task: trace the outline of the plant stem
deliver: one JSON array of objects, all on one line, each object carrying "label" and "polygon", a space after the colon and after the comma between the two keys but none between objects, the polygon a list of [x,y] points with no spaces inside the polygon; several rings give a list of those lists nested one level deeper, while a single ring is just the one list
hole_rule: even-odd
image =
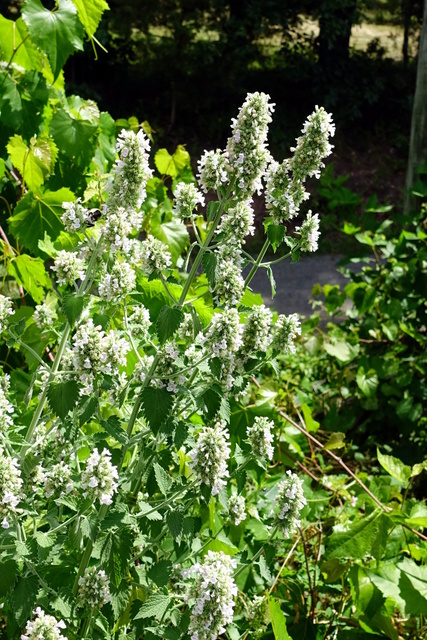
[{"label": "plant stem", "polygon": [[270,242],[267,237],[264,243],[263,247],[261,249],[259,254],[248,275],[245,280],[244,287],[247,288],[259,267],[263,258],[265,255],[270,245]]}]

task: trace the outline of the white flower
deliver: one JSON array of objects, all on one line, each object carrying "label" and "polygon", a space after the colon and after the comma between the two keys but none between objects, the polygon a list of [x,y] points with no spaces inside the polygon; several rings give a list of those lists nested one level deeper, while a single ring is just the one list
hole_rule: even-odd
[{"label": "white flower", "polygon": [[104,448],[101,454],[95,449],[87,460],[86,467],[81,476],[81,483],[84,498],[89,497],[95,500],[98,499],[100,503],[108,505],[112,503],[114,493],[117,493],[117,483],[118,475],[117,468],[111,464],[111,454],[108,450]]},{"label": "white flower", "polygon": [[61,634],[61,630],[67,628],[63,620],[58,621],[55,617],[47,614],[38,606],[32,613],[36,617],[34,621],[27,621],[26,626],[26,633],[21,635],[21,640],[67,640],[67,638]]},{"label": "white flower", "polygon": [[52,270],[56,272],[58,284],[63,285],[68,283],[72,284],[77,280],[83,280],[85,276],[84,262],[76,253],[65,251],[59,251],[55,259]]},{"label": "white flower", "polygon": [[120,301],[134,290],[136,280],[135,273],[131,266],[126,262],[120,262],[116,260],[112,268],[110,273],[105,273],[100,281],[98,290],[101,298],[108,301],[115,300]]},{"label": "white flower", "polygon": [[222,358],[227,357],[237,352],[242,343],[242,338],[243,326],[239,321],[239,314],[235,308],[226,308],[223,313],[215,313],[204,337],[203,345],[207,353],[211,353],[214,356]]},{"label": "white flower", "polygon": [[246,517],[245,500],[243,496],[236,494],[232,494],[229,499],[229,512],[230,518],[234,523],[237,527]]},{"label": "white flower", "polygon": [[319,228],[320,224],[319,215],[317,214],[312,215],[310,210],[301,226],[294,229],[300,236],[300,247],[301,251],[315,252],[318,247],[318,240],[320,236]]},{"label": "white flower", "polygon": [[244,327],[242,338],[243,343],[241,349],[242,356],[246,359],[251,356],[254,351],[259,351],[266,352],[272,340],[271,330],[272,314],[270,310],[264,305],[258,305],[253,307],[251,311],[248,315]]},{"label": "white flower", "polygon": [[300,526],[299,513],[306,504],[301,481],[297,475],[289,470],[286,473],[287,476],[280,483],[275,505],[276,521],[279,527],[285,536],[289,536],[296,527]]},{"label": "white flower", "polygon": [[236,567],[236,561],[222,552],[207,551],[203,564],[197,563],[183,573],[184,578],[192,578],[193,582],[189,590],[189,597],[194,603],[192,607],[189,633],[192,640],[216,640],[220,634],[225,633],[225,626],[233,621],[234,603],[237,593],[237,589],[233,577],[233,572]]},{"label": "white flower", "polygon": [[272,344],[273,348],[284,353],[290,352],[295,353],[296,349],[294,342],[296,336],[301,334],[301,326],[297,314],[292,314],[288,316],[280,315],[279,316],[276,323],[274,326],[274,335]]},{"label": "white flower", "polygon": [[74,202],[63,202],[62,207],[65,211],[61,217],[62,221],[66,230],[72,233],[85,228],[88,224],[92,222],[89,210],[82,205],[80,197]]},{"label": "white flower", "polygon": [[253,456],[263,462],[272,459],[274,453],[274,449],[272,445],[273,437],[271,431],[274,427],[274,423],[266,418],[261,416],[256,416],[253,425],[247,428],[247,434],[251,447],[251,452]]},{"label": "white flower", "polygon": [[12,426],[13,424],[12,414],[14,413],[14,408],[7,398],[7,394],[9,390],[10,381],[10,377],[8,374],[4,374],[4,375],[0,377],[0,432],[4,434],[8,428]]},{"label": "white flower", "polygon": [[51,327],[53,323],[57,316],[55,312],[49,307],[45,303],[40,305],[36,305],[33,316],[34,321],[39,329],[47,329]]},{"label": "white flower", "polygon": [[153,236],[148,236],[141,244],[139,256],[139,266],[145,274],[149,275],[155,271],[163,271],[172,264],[171,254],[165,244]]},{"label": "white flower", "polygon": [[218,421],[211,427],[205,426],[200,433],[195,448],[188,453],[191,459],[190,466],[196,475],[201,485],[203,483],[211,487],[212,495],[216,495],[226,486],[226,478],[230,477],[227,467],[227,462],[230,456],[229,434],[224,421]]},{"label": "white flower", "polygon": [[204,153],[198,162],[199,173],[197,175],[199,183],[205,194],[209,189],[217,190],[227,182],[228,178],[228,167],[226,155],[225,156],[218,148],[216,151],[205,151]]},{"label": "white flower", "polygon": [[91,609],[101,607],[106,603],[110,601],[110,593],[108,579],[105,573],[105,571],[96,569],[96,567],[91,567],[86,569],[84,575],[78,579],[79,589],[78,594],[83,604],[88,605]]},{"label": "white flower", "polygon": [[192,216],[194,210],[198,205],[205,206],[205,197],[199,192],[194,184],[190,183],[179,182],[175,187],[174,196],[175,201],[174,210],[182,219],[184,219]]},{"label": "white flower", "polygon": [[12,307],[13,304],[11,298],[7,297],[0,294],[0,333],[2,333],[9,323],[9,316],[14,314],[14,311]]},{"label": "white flower", "polygon": [[[18,464],[18,459],[5,455],[3,447],[0,446],[0,516],[6,518],[2,521],[8,525],[8,516],[16,514],[18,504],[23,498],[22,489],[23,481],[21,477],[21,471]],[[3,528],[6,528],[3,523]]]},{"label": "white flower", "polygon": [[232,207],[225,213],[223,215],[220,223],[216,230],[217,234],[225,234],[227,240],[233,243],[244,243],[247,235],[253,235],[255,231],[254,222],[254,212],[249,202],[240,202],[235,205],[237,206]]}]

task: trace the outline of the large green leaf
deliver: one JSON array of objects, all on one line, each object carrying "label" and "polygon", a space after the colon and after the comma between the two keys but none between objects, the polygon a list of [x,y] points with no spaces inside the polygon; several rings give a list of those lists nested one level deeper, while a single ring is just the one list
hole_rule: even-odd
[{"label": "large green leaf", "polygon": [[171,601],[171,596],[160,593],[156,593],[152,595],[147,601],[143,603],[139,611],[134,619],[137,620],[137,619],[155,617],[158,619],[161,619],[165,613]]},{"label": "large green leaf", "polygon": [[48,388],[48,396],[49,404],[53,411],[63,420],[65,419],[69,411],[73,409],[76,404],[79,397],[79,384],[74,380],[66,380],[63,382],[59,382],[51,383]]},{"label": "large green leaf", "polygon": [[47,289],[51,289],[52,285],[51,281],[45,269],[43,261],[39,257],[35,258],[26,254],[15,256],[8,264],[8,273],[14,277],[19,285],[23,286],[24,290],[28,292],[36,303],[40,303],[43,299]]},{"label": "large green leaf", "polygon": [[411,467],[405,464],[397,458],[389,455],[385,455],[381,453],[379,449],[377,449],[377,456],[378,460],[381,465],[387,472],[390,475],[394,478],[405,484],[407,483],[412,474]]},{"label": "large green leaf", "polygon": [[391,520],[383,511],[376,510],[368,516],[355,520],[345,531],[333,533],[330,537],[328,542],[327,553],[327,558],[348,558],[363,559],[367,553],[379,560],[387,544],[388,532],[393,525]]},{"label": "large green leaf", "polygon": [[63,213],[62,204],[65,201],[73,201],[75,198],[74,194],[66,187],[54,192],[47,191],[39,194],[34,194],[30,192],[25,195],[15,208],[13,216],[9,220],[9,228],[11,233],[22,244],[33,253],[37,255],[42,255],[38,245],[39,240],[43,240],[46,232],[54,241],[63,229],[63,225],[60,219]]},{"label": "large green leaf", "polygon": [[161,425],[166,419],[168,417],[173,404],[173,396],[164,388],[159,388],[147,387],[141,392],[142,405],[145,416],[154,433],[157,433]]},{"label": "large green leaf", "polygon": [[188,244],[189,238],[186,226],[181,222],[177,220],[173,220],[166,222],[161,222],[154,217],[151,222],[150,230],[153,236],[157,238],[167,245],[172,257],[173,264],[175,264],[177,260],[181,255]]},{"label": "large green leaf", "polygon": [[8,141],[7,150],[10,155],[13,164],[20,172],[23,180],[31,190],[36,190],[40,188],[53,169],[57,155],[57,149],[52,139],[34,136],[31,140],[29,147],[24,141],[20,135],[15,135]]},{"label": "large green leaf", "polygon": [[39,589],[38,580],[37,576],[32,575],[28,577],[23,577],[19,579],[17,584],[12,593],[10,599],[13,614],[19,626],[23,626],[28,619],[30,618],[32,610],[36,600],[36,596]]},{"label": "large green leaf", "polygon": [[52,119],[50,126],[50,132],[55,142],[62,152],[72,159],[82,168],[86,168],[89,164],[95,152],[95,145],[93,141],[93,137],[97,130],[97,125],[90,118],[84,119],[76,110],[68,111],[62,109],[58,109]]},{"label": "large green leaf", "polygon": [[28,36],[28,30],[22,18],[15,21],[9,20],[0,15],[0,58],[8,62],[13,57],[13,62],[26,69],[34,69],[41,70],[42,66],[42,57]]},{"label": "large green leaf", "polygon": [[32,40],[37,47],[47,54],[55,80],[58,76],[68,57],[77,50],[83,50],[83,27],[78,18],[77,10],[71,0],[58,0],[58,7],[51,11],[45,9],[39,0],[25,0],[22,11],[22,17],[28,28]]},{"label": "large green leaf", "polygon": [[109,9],[109,7],[105,0],[71,0],[77,9],[79,18],[85,29],[89,37],[92,38],[96,31],[104,11]]},{"label": "large green leaf", "polygon": [[400,577],[400,571],[395,564],[389,563],[381,563],[377,571],[366,570],[366,573],[372,582],[381,592],[385,598],[391,598],[395,604],[395,605],[404,615],[405,611],[405,602],[401,595],[400,590],[398,585]]},{"label": "large green leaf", "polygon": [[399,587],[403,598],[406,604],[406,613],[419,616],[420,614],[427,615],[427,567],[418,565],[412,560],[406,558],[397,564],[401,572]]},{"label": "large green leaf", "polygon": [[353,360],[357,355],[359,351],[359,344],[351,345],[350,343],[343,341],[337,341],[333,343],[324,343],[325,350],[328,354],[333,356],[343,364],[347,364]]},{"label": "large green leaf", "polygon": [[356,378],[356,382],[359,388],[366,397],[372,397],[375,393],[379,383],[377,372],[373,368],[366,371],[362,365],[357,372]]},{"label": "large green leaf", "polygon": [[178,176],[186,167],[190,165],[190,157],[187,151],[182,145],[179,145],[172,156],[166,149],[159,149],[156,153],[154,159],[155,164],[160,174],[170,176],[174,178]]},{"label": "large green leaf", "polygon": [[268,596],[268,602],[271,619],[271,622],[275,639],[276,640],[292,640],[288,633],[286,624],[286,620],[283,612],[281,609],[280,602],[275,598]]}]

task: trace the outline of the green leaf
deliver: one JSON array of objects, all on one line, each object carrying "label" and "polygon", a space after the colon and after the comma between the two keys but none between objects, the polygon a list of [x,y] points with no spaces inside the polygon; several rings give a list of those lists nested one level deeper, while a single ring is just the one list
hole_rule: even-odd
[{"label": "green leaf", "polygon": [[217,256],[213,253],[204,253],[202,260],[203,269],[205,273],[211,288],[215,288],[218,278],[218,263]]},{"label": "green leaf", "polygon": [[36,190],[40,188],[52,171],[57,157],[57,148],[53,140],[35,136],[31,139],[29,147],[20,135],[14,135],[9,141],[7,148],[14,166],[18,169],[22,176],[23,180],[31,190]]},{"label": "green leaf", "polygon": [[159,587],[162,587],[166,585],[168,581],[173,567],[172,563],[168,560],[162,559],[156,564],[150,568],[147,574],[150,579]]},{"label": "green leaf", "polygon": [[118,442],[122,444],[127,444],[128,440],[126,432],[121,426],[120,420],[118,416],[112,415],[106,420],[101,420],[101,424],[107,433],[111,436]]},{"label": "green leaf", "polygon": [[13,591],[10,597],[11,610],[16,621],[21,628],[31,616],[32,611],[36,601],[36,597],[39,589],[38,580],[37,576],[30,575],[32,576],[19,578],[18,582]]},{"label": "green leaf", "polygon": [[220,207],[220,203],[217,201],[210,201],[207,206],[206,213],[207,221],[210,222],[215,219]]},{"label": "green leaf", "polygon": [[400,593],[399,585],[400,571],[395,564],[391,564],[381,563],[377,571],[365,570],[366,574],[374,585],[379,589],[385,598],[391,598],[395,604],[395,605],[404,615],[405,611],[405,602]]},{"label": "green leaf", "polygon": [[377,372],[373,369],[370,369],[366,372],[363,366],[358,368],[356,378],[356,382],[359,388],[366,397],[370,397],[374,396],[379,383]]},{"label": "green leaf", "polygon": [[377,447],[377,456],[378,460],[381,465],[387,472],[391,476],[404,484],[408,482],[412,474],[411,467],[405,464],[397,458],[389,455],[382,454]]},{"label": "green leaf", "polygon": [[154,463],[153,467],[157,484],[161,492],[166,497],[173,483],[173,479],[170,476],[158,463]]},{"label": "green leaf", "polygon": [[50,132],[57,146],[66,156],[75,161],[78,166],[83,169],[89,166],[91,160],[95,152],[96,145],[93,140],[93,136],[97,131],[97,124],[92,119],[84,118],[80,115],[80,111],[72,110],[67,111],[58,107],[52,119],[50,125]]},{"label": "green leaf", "polygon": [[84,306],[84,297],[76,294],[68,294],[63,297],[63,306],[64,312],[71,327],[72,327],[75,323],[80,317],[82,313]]},{"label": "green leaf", "polygon": [[125,574],[132,555],[133,540],[133,536],[128,527],[122,527],[118,530],[108,532],[104,538],[102,538],[96,543],[95,548],[99,548],[99,555],[102,566],[106,568],[107,575],[114,581],[116,587],[119,587]]},{"label": "green leaf", "polygon": [[171,409],[173,404],[173,396],[164,388],[159,388],[147,387],[141,391],[141,397],[144,414],[150,426],[154,433],[157,433],[160,427],[169,415]]},{"label": "green leaf", "polygon": [[286,227],[283,225],[269,224],[267,228],[267,237],[271,244],[274,251],[274,253],[283,241],[286,234]]},{"label": "green leaf", "polygon": [[303,413],[305,425],[306,425],[307,431],[311,432],[315,432],[319,429],[320,425],[320,423],[314,420],[312,416],[312,411],[308,405],[304,404],[300,407]]},{"label": "green leaf", "polygon": [[169,530],[171,534],[174,539],[180,539],[182,534],[183,528],[184,515],[182,511],[177,509],[167,512],[166,520]]},{"label": "green leaf", "polygon": [[324,342],[324,348],[327,353],[332,356],[344,364],[350,363],[358,354],[360,348],[358,344],[354,345],[344,341],[337,341],[333,343]]},{"label": "green leaf", "polygon": [[330,450],[345,447],[345,434],[340,432],[333,432],[329,437],[327,441],[324,446],[326,450],[327,449]]},{"label": "green leaf", "polygon": [[328,558],[350,558],[363,559],[366,554],[370,554],[379,561],[387,544],[388,532],[393,525],[391,519],[381,511],[376,510],[368,516],[358,519],[351,523],[344,532],[336,532],[331,535],[328,542],[327,555]]},{"label": "green leaf", "polygon": [[17,578],[17,571],[18,567],[15,561],[11,559],[3,561],[0,565],[0,596],[3,597],[7,594],[9,590],[13,588]]},{"label": "green leaf", "polygon": [[287,629],[286,620],[283,612],[281,609],[280,601],[272,596],[268,596],[268,604],[271,618],[271,622],[275,639],[276,640],[292,640],[288,633]]},{"label": "green leaf", "polygon": [[47,290],[52,289],[52,283],[45,269],[43,261],[39,258],[34,258],[24,253],[13,258],[8,265],[8,273],[14,277],[19,285],[21,285],[31,296],[38,305],[45,296]]},{"label": "green leaf", "polygon": [[77,9],[79,18],[84,27],[86,32],[91,39],[97,30],[97,29],[102,16],[105,10],[109,10],[109,6],[105,0],[71,0]]},{"label": "green leaf", "polygon": [[9,61],[13,57],[13,62],[22,67],[29,70],[41,70],[42,66],[42,57],[28,36],[28,30],[22,18],[15,21],[9,20],[0,15],[0,56],[2,60]]},{"label": "green leaf", "polygon": [[190,157],[188,153],[182,145],[178,145],[178,146],[172,157],[166,149],[159,149],[155,155],[154,160],[156,167],[161,175],[166,175],[174,178],[190,164]]},{"label": "green leaf", "polygon": [[401,572],[399,586],[401,594],[405,601],[406,614],[419,616],[420,614],[427,615],[427,566],[418,566],[413,560],[405,559],[400,562],[397,565]]},{"label": "green leaf", "polygon": [[172,257],[172,263],[175,264],[177,260],[181,255],[188,244],[189,238],[186,226],[181,222],[177,220],[173,220],[166,222],[161,222],[154,217],[151,221],[150,230],[153,236],[162,241],[168,248]]},{"label": "green leaf", "polygon": [[68,414],[68,412],[72,410],[76,404],[79,397],[79,384],[74,380],[67,380],[63,382],[53,382],[49,385],[47,394],[50,407],[63,421]]},{"label": "green leaf", "polygon": [[183,312],[178,308],[165,305],[162,309],[157,319],[156,326],[156,332],[162,345],[167,340],[172,337],[179,327],[183,320],[184,316]]},{"label": "green leaf", "polygon": [[147,618],[154,617],[160,620],[164,615],[171,601],[171,596],[160,593],[156,593],[151,595],[147,601],[143,603],[137,614],[134,618],[134,620]]},{"label": "green leaf", "polygon": [[46,232],[50,237],[54,241],[64,228],[61,219],[63,213],[62,204],[65,201],[75,201],[75,196],[68,188],[62,188],[54,192],[48,191],[38,194],[34,194],[30,192],[25,195],[15,208],[13,216],[8,221],[10,232],[22,244],[34,254],[39,256],[41,252],[38,246],[39,240],[43,240]]},{"label": "green leaf", "polygon": [[326,583],[327,582],[337,582],[345,572],[346,572],[350,565],[348,562],[343,563],[337,558],[332,558],[332,559],[322,562],[320,566],[320,569]]},{"label": "green leaf", "polygon": [[273,272],[271,266],[267,266],[267,275],[269,279],[271,290],[271,297],[274,298],[276,293],[276,283]]},{"label": "green leaf", "polygon": [[69,56],[77,50],[83,50],[83,29],[77,15],[77,11],[71,0],[57,0],[57,9],[53,11],[46,10],[39,0],[25,0],[22,11],[22,17],[28,28],[31,39],[38,48],[45,52],[49,60],[55,80],[59,74]]}]

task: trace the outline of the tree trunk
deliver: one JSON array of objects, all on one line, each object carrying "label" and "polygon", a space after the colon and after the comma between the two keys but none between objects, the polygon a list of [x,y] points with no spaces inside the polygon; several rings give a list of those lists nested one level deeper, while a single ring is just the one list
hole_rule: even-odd
[{"label": "tree trunk", "polygon": [[414,100],[411,124],[410,146],[406,179],[406,189],[404,207],[404,213],[408,214],[416,208],[416,198],[411,193],[418,167],[427,163],[427,0],[425,0],[418,58],[415,95]]}]

